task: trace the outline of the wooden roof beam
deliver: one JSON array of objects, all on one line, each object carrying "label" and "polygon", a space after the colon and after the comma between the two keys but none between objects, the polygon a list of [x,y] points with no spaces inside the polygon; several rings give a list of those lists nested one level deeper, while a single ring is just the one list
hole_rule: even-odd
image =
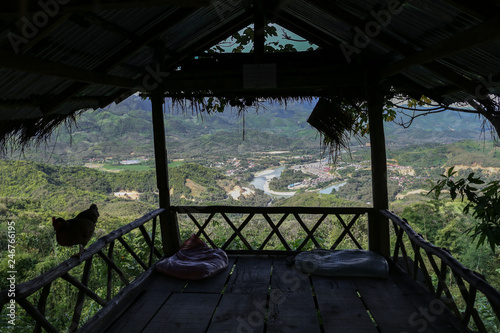
[{"label": "wooden roof beam", "polygon": [[[189,15],[192,9],[181,9],[182,13],[175,13],[173,20],[165,20],[138,37],[142,39],[142,44],[129,44],[122,48],[116,51],[117,57],[112,57],[96,68],[103,71],[109,70],[145,45],[150,43],[171,26]],[[214,34],[214,40],[204,40],[193,53],[199,52],[214,44],[219,40],[223,40],[232,34],[234,30],[227,31],[232,28],[238,30],[246,26],[251,23],[251,16],[238,17],[226,24]],[[88,85],[80,83],[75,83],[63,92],[41,107],[43,114],[50,114],[61,105],[74,98],[78,98],[77,94]],[[134,89],[126,88],[120,90],[106,98],[102,99],[100,105],[106,106],[114,101],[121,101],[136,91]],[[169,59],[167,64],[168,70],[174,69],[192,53],[186,53],[177,54],[173,59]],[[143,73],[137,77],[142,80]],[[143,81],[139,81],[141,87]]]},{"label": "wooden roof beam", "polygon": [[264,5],[262,0],[255,0],[254,17],[254,52],[257,56],[261,56],[264,54],[265,42],[265,35],[266,19],[264,9]]},{"label": "wooden roof beam", "polygon": [[[253,20],[253,16],[245,13],[228,21],[222,25],[211,34],[212,38],[210,39],[206,38],[195,45],[197,47],[193,47],[175,56],[164,60],[160,67],[167,71],[175,69],[179,66],[187,59],[206,50],[210,47],[227,38],[237,31],[249,25]],[[162,88],[170,78],[168,78],[160,83],[160,87],[157,89],[164,89]]]},{"label": "wooden roof beam", "polygon": [[[138,43],[129,43],[120,48],[116,49],[115,53],[102,63],[95,68],[95,71],[106,72],[114,68],[143,47],[154,41],[159,36],[167,30],[193,13],[193,9],[179,9],[166,19],[155,25],[139,36],[134,41],[141,41]],[[41,107],[43,114],[49,114],[56,109],[66,101],[77,94],[88,86],[87,84],[77,82],[67,88],[55,98]],[[132,89],[129,88],[121,93],[123,94]],[[140,81],[134,88],[143,84]]]},{"label": "wooden roof beam", "polygon": [[[168,79],[162,87],[170,93],[181,92],[216,91],[235,92],[247,93],[261,91],[265,93],[279,91],[285,92],[289,90],[298,90],[307,91],[310,96],[310,91],[324,88],[363,87],[364,81],[362,73],[355,67],[347,67],[342,64],[336,65],[329,63],[324,66],[319,65],[313,62],[303,62],[303,66],[297,66],[297,62],[291,61],[287,63],[280,62],[280,65],[276,73],[276,88],[250,89],[244,89],[244,82],[243,65],[245,58],[242,63],[233,63],[227,66],[223,66],[219,62],[213,66],[209,66],[205,65],[201,67],[195,66],[186,70],[172,72]],[[267,62],[270,59],[262,59]]]},{"label": "wooden roof beam", "polygon": [[61,78],[79,82],[83,82],[117,87],[130,88],[137,86],[138,82],[135,80],[105,74],[101,72],[92,70],[87,70],[67,65],[57,63],[21,54],[17,54],[0,50],[0,67],[19,71]]},{"label": "wooden roof beam", "polygon": [[[41,97],[32,98],[21,100],[0,100],[0,110],[10,110],[22,108],[38,108],[40,104],[42,104],[46,98]],[[80,96],[78,97],[74,97],[69,100],[72,102],[92,102],[100,106],[98,107],[103,107],[111,103],[103,104],[106,102],[106,98],[99,96]]]},{"label": "wooden roof beam", "polygon": [[[458,74],[444,65],[434,61],[423,64],[421,66],[438,75],[450,83],[473,95],[477,87],[478,83],[470,80]],[[338,5],[331,3],[326,4],[317,0],[307,0],[312,4],[323,10],[346,24],[352,26],[364,26],[363,21],[346,11]],[[388,48],[392,51],[410,57],[416,53],[414,49],[388,34],[382,30],[377,37],[372,39],[372,43],[378,43]],[[436,94],[429,94],[429,96]]]},{"label": "wooden roof beam", "polygon": [[425,65],[425,67],[455,86],[459,87],[465,92],[474,95],[479,83],[472,81],[465,77],[457,73],[453,70],[445,66],[443,66],[435,62],[433,62]]},{"label": "wooden roof beam", "polygon": [[492,13],[498,12],[499,8],[498,6],[488,2],[487,0],[482,0],[480,5],[477,5],[477,2],[473,2],[469,0],[442,0],[442,1],[455,8],[467,14],[483,21],[485,21],[490,17]]},{"label": "wooden roof beam", "polygon": [[16,53],[24,53],[26,52],[38,44],[38,43],[46,38],[54,31],[59,28],[62,24],[66,22],[70,16],[70,14],[65,14],[60,16],[59,16],[52,21],[44,27],[40,28],[40,30],[38,34],[29,40],[26,44],[15,42],[14,43],[14,39],[9,38],[5,38],[1,44],[4,48],[9,42]]},{"label": "wooden roof beam", "polygon": [[[162,6],[188,7],[193,8],[207,7],[211,5],[211,0],[101,0],[97,1],[81,0],[59,0],[51,2],[47,1],[31,0],[23,1],[5,1],[2,4],[2,10],[0,13],[0,17],[19,17],[28,16],[40,11],[61,13],[74,12],[92,12],[104,10],[144,8]],[[44,3],[43,7],[40,3]]]},{"label": "wooden roof beam", "polygon": [[275,14],[274,22],[286,29],[291,31],[311,42],[317,45],[327,49],[331,49],[339,45],[332,42],[332,36],[325,33],[315,28],[307,23],[300,20],[285,13]]},{"label": "wooden roof beam", "polygon": [[458,91],[455,86],[444,86],[440,88],[429,89],[414,81],[402,74],[397,74],[399,75],[394,76],[391,84],[398,87],[398,90],[403,90],[409,96],[417,100],[423,95],[430,98],[435,101],[441,103],[445,99],[441,96]]},{"label": "wooden roof beam", "polygon": [[500,15],[495,15],[494,17],[485,22],[467,30],[461,32],[451,37],[421,51],[408,56],[387,66],[380,72],[383,77],[388,77],[404,71],[412,66],[421,65],[443,58],[450,56],[454,54],[483,44],[500,38]]},{"label": "wooden roof beam", "polygon": [[[311,5],[319,9],[335,18],[337,20],[347,25],[352,27],[357,26],[365,26],[363,20],[359,17],[353,14],[342,7],[335,2],[329,2],[318,0],[307,0]],[[369,20],[374,20],[371,16]]]},{"label": "wooden roof beam", "polygon": [[[335,36],[327,33],[310,24],[311,23],[302,20],[298,17],[292,15],[281,9],[282,6],[286,5],[286,1],[283,1],[283,3],[279,2],[273,7],[267,7],[267,16],[270,20],[302,37],[311,42],[323,48],[331,49],[339,45],[331,41],[337,38]],[[339,39],[337,39],[338,42],[343,42]]]},{"label": "wooden roof beam", "polygon": [[103,19],[99,16],[93,13],[87,12],[86,13],[76,14],[74,15],[79,15],[91,24],[98,26],[105,30],[109,31],[128,39],[133,42],[138,43],[142,43],[141,39],[133,32],[127,30],[116,24],[107,21]]}]

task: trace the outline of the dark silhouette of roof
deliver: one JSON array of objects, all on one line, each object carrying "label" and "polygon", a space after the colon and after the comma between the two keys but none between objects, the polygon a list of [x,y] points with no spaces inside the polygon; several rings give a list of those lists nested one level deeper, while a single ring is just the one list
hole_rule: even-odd
[{"label": "dark silhouette of roof", "polygon": [[[168,95],[182,97],[199,94],[228,96],[232,94],[268,97],[326,96],[345,95],[363,97],[367,81],[376,76],[388,90],[417,98],[423,94],[444,105],[470,101],[495,117],[497,108],[490,94],[499,94],[500,42],[500,4],[496,1],[437,0],[397,1],[244,0],[101,0],[95,1],[73,0],[29,1],[7,1],[0,14],[0,30],[3,37],[0,49],[0,138],[19,136],[21,141],[47,136],[53,127],[73,116],[77,111],[102,107],[122,100],[138,91],[164,90]],[[316,44],[319,51],[271,54],[264,53],[262,27],[268,22],[275,23]],[[249,25],[256,27],[254,54],[206,54],[207,49]]]}]

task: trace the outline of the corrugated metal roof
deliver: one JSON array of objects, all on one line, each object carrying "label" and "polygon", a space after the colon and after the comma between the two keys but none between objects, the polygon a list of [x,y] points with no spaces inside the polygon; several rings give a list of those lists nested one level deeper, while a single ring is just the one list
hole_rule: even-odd
[{"label": "corrugated metal roof", "polygon": [[[95,107],[135,92],[133,84],[124,81],[114,86],[102,78],[82,77],[80,70],[91,70],[112,77],[134,79],[139,87],[157,70],[172,70],[203,50],[235,32],[254,20],[255,15],[266,15],[268,19],[285,24],[298,35],[306,34],[325,51],[330,53],[337,64],[342,65],[342,47],[351,46],[357,49],[351,56],[357,60],[351,63],[347,58],[345,64],[349,69],[360,65],[360,70],[383,71],[385,67],[411,57],[416,59],[414,64],[404,67],[385,79],[389,84],[393,75],[401,75],[393,84],[408,83],[403,89],[425,89],[429,92],[445,91],[444,95],[435,96],[448,104],[476,97],[473,91],[464,88],[483,84],[491,92],[500,93],[499,86],[491,79],[500,75],[500,24],[493,20],[489,41],[461,49],[461,45],[456,45],[458,52],[443,53],[428,61],[418,62],[418,54],[445,41],[462,32],[473,29],[496,17],[500,5],[490,0],[478,2],[427,0],[401,2],[401,7],[394,7],[397,1],[370,0],[366,1],[340,0],[329,2],[309,0],[265,1],[260,12],[258,2],[230,0],[212,2],[211,6],[195,7],[196,3],[186,2],[194,7],[184,8],[168,5],[169,0],[153,5],[149,1],[143,6],[138,2],[124,6],[120,0],[103,0],[105,10],[89,4],[88,10],[61,6],[59,14],[37,27],[34,36],[24,36],[22,32],[33,13],[20,17],[18,13],[0,14],[0,79],[0,119],[23,119],[53,114],[69,114],[81,108]],[[17,51],[35,61],[44,60],[69,66],[67,74],[56,73],[50,68],[20,70],[21,64],[12,65]],[[156,62],[159,55],[164,57],[161,69]],[[458,77],[466,81],[459,83],[453,81]],[[30,8],[37,8],[34,0]],[[14,33],[19,39],[13,42]],[[457,89],[442,89],[453,86]]]}]

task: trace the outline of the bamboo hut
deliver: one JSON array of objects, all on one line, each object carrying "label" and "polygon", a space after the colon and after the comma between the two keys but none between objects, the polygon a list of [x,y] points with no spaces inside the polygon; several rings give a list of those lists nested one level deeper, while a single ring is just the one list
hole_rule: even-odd
[{"label": "bamboo hut", "polygon": [[[0,23],[3,38],[0,48],[0,140],[4,149],[46,139],[61,123],[78,121],[78,113],[119,102],[138,91],[152,101],[159,209],[99,239],[79,259],[73,258],[32,281],[15,286],[15,301],[33,320],[34,331],[58,332],[45,306],[53,281],[63,278],[78,290],[69,331],[171,332],[316,332],[467,332],[472,329],[485,332],[484,323],[477,309],[477,294],[485,295],[487,306],[500,318],[500,294],[481,276],[461,265],[446,251],[426,242],[403,220],[388,211],[387,172],[382,108],[387,100],[401,97],[419,99],[423,94],[444,108],[465,105],[500,129],[498,100],[500,67],[500,5],[497,1],[433,0],[386,1],[254,0],[55,0],[39,1],[21,0],[2,3]],[[282,100],[314,97],[322,101],[310,122],[335,143],[342,143],[344,130],[352,122],[341,110],[362,101],[369,121],[372,163],[373,204],[371,208],[231,207],[182,207],[170,205],[163,105],[166,97],[203,104],[203,98],[215,97],[228,102],[235,99],[248,106],[261,99]],[[286,265],[282,255],[296,254],[280,231],[281,224],[290,216],[306,231],[307,240],[319,245],[314,231],[332,217],[345,228],[338,242],[347,237],[358,244],[350,229],[362,216],[367,217],[370,250],[387,258],[390,268],[390,279],[305,277]],[[209,281],[187,282],[155,274],[155,261],[178,251],[180,243],[177,216],[186,215],[210,244],[205,228],[215,214],[220,214],[234,231],[222,247],[230,256],[230,269]],[[276,24],[319,46],[315,51],[266,53],[265,26]],[[248,26],[254,28],[252,53],[207,53],[208,49]],[[272,229],[268,238],[277,237],[285,250],[267,251],[264,243],[256,246],[243,233],[256,214],[264,218]],[[112,252],[115,246],[124,246],[145,271],[130,283]],[[104,260],[109,268],[106,296],[88,288],[92,260]],[[121,236],[139,228],[149,253],[148,260],[142,260]],[[94,302],[100,309],[92,319],[81,321],[84,301]],[[450,275],[460,287],[462,300],[453,299],[448,286]],[[1,293],[2,315],[8,312],[12,299],[6,290]],[[247,214],[243,224],[236,225],[229,216],[234,213]],[[229,250],[229,245],[237,238],[245,245],[245,250]],[[318,216],[311,228],[302,221],[302,214]],[[84,273],[80,279],[70,274],[70,270],[84,264]],[[116,295],[111,292],[114,277],[125,287]],[[282,297],[277,301],[272,291],[277,289]],[[161,250],[154,242],[160,236],[162,241]]]}]

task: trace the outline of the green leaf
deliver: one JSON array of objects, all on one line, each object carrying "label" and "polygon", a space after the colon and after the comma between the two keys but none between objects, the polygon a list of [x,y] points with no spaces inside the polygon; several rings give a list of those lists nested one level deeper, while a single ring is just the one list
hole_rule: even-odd
[{"label": "green leaf", "polygon": [[438,181],[429,193],[434,192],[436,200],[441,192],[446,186],[449,189],[450,197],[454,201],[460,194],[461,200],[467,199],[467,203],[463,210],[463,214],[471,214],[474,218],[478,220],[475,225],[466,231],[474,241],[477,241],[477,247],[481,246],[487,241],[492,250],[495,250],[496,245],[500,245],[500,181],[490,182],[485,188],[481,189],[471,186],[471,184],[484,184],[480,177],[476,177],[474,173],[471,173],[465,178],[454,180],[450,178],[458,173],[452,167],[447,170],[445,179]]},{"label": "green leaf", "polygon": [[454,171],[454,167],[455,169],[454,165],[453,167],[449,168],[447,172],[447,176],[450,177],[451,177],[457,173],[458,172]]},{"label": "green leaf", "polygon": [[478,178],[474,178],[468,181],[472,182],[470,183],[477,184],[482,184],[486,183],[482,180]]}]

